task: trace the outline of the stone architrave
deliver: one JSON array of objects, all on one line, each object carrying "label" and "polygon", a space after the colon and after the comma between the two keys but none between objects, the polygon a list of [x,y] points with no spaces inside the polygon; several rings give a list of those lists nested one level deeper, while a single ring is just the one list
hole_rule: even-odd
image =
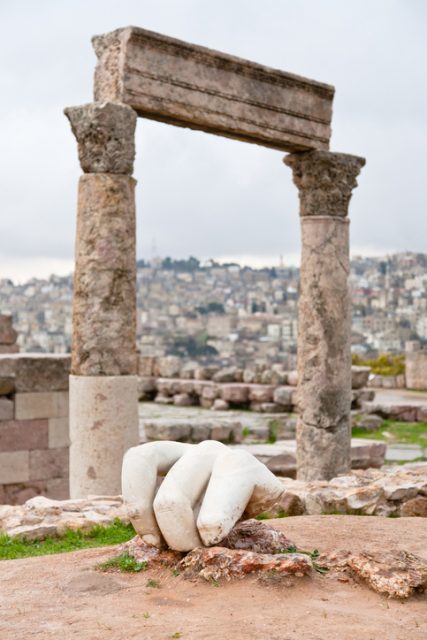
[{"label": "stone architrave", "polygon": [[287,155],[283,161],[292,168],[294,181],[299,190],[302,243],[298,332],[298,387],[300,412],[297,429],[297,477],[306,480],[325,480],[349,471],[351,431],[350,415],[351,399],[351,353],[350,349],[351,327],[350,298],[348,281],[349,271],[349,232],[348,207],[353,188],[357,186],[356,178],[365,162],[363,158],[345,154],[321,151]]},{"label": "stone architrave", "polygon": [[124,452],[138,441],[137,389],[136,318],[135,180],[131,176],[135,151],[134,142],[136,114],[129,106],[114,103],[94,103],[65,109],[78,143],[79,158],[84,173],[79,183],[73,311],[73,343],[70,384],[70,491],[73,498],[99,493],[120,493],[120,467]]},{"label": "stone architrave", "polygon": [[128,27],[92,38],[98,61],[95,76],[95,100],[117,102],[130,105],[139,116],[207,132],[290,152],[329,148],[334,87],[299,76],[136,27]]}]

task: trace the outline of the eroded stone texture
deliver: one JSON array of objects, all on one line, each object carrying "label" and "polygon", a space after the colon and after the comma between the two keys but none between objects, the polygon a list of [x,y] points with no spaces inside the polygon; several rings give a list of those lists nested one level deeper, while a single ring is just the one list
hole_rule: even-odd
[{"label": "eroded stone texture", "polygon": [[105,100],[129,104],[140,116],[288,151],[312,149],[328,149],[334,87],[195,45],[136,27],[129,27],[92,38],[98,61],[95,76],[95,100]]},{"label": "eroded stone texture", "polygon": [[311,558],[307,555],[300,553],[258,553],[251,551],[225,548],[220,546],[207,548],[198,547],[188,553],[178,565],[184,572],[184,577],[199,577],[208,581],[225,579],[240,578],[251,573],[258,573],[273,572],[280,574],[301,577],[310,573],[313,567]]},{"label": "eroded stone texture", "polygon": [[72,373],[78,375],[123,375],[136,373],[137,364],[135,338],[136,334],[136,278],[134,180],[127,176],[104,174],[88,174],[80,177],[79,190],[76,253],[76,267],[74,279]]},{"label": "eroded stone texture", "polygon": [[297,453],[298,477],[306,480],[327,479],[350,470],[350,455],[351,359],[350,346],[351,326],[350,299],[348,283],[349,267],[349,240],[347,211],[352,189],[364,160],[355,156],[318,151],[286,156],[285,163],[292,168],[295,183],[299,190],[302,239],[302,249],[300,279],[298,352],[298,398],[301,411],[297,431]]},{"label": "eroded stone texture", "polygon": [[64,112],[70,122],[73,133],[77,139],[79,159],[82,169],[85,173],[95,173],[132,174],[135,151],[134,136],[135,132],[137,115],[129,106],[110,102],[97,102],[74,107],[65,108]]},{"label": "eroded stone texture", "polygon": [[304,153],[292,154],[285,157],[284,161],[286,165],[292,168],[294,182],[299,191],[300,211],[300,216],[333,216],[346,217],[348,213],[348,208],[353,189],[357,186],[357,177],[365,163],[365,159],[360,157],[341,153],[333,153],[326,151],[311,151]]}]

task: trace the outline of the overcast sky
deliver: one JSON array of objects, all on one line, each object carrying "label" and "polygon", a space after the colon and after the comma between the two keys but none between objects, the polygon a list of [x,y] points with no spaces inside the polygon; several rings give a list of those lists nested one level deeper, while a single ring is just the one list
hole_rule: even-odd
[{"label": "overcast sky", "polygon": [[[427,177],[426,154],[427,132],[427,3],[423,0],[162,0],[16,0],[0,0],[1,47],[0,156],[0,276],[21,280],[28,277],[70,272],[73,267],[76,196],[79,169],[76,144],[62,109],[92,101],[92,77],[96,59],[90,43],[91,36],[132,24],[335,85],[332,150],[357,154],[368,158],[350,206],[352,253],[377,254],[406,250],[427,251]],[[138,119],[135,175],[137,179],[138,257],[151,258],[154,243],[159,256],[229,258],[257,264],[278,264],[280,253],[288,264],[299,261],[299,229],[297,191],[292,183],[290,170],[282,163],[283,153],[202,133]]]}]

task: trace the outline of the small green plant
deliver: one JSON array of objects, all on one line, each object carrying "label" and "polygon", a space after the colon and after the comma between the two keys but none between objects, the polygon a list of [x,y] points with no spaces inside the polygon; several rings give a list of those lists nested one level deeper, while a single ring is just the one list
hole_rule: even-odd
[{"label": "small green plant", "polygon": [[271,519],[272,517],[271,515],[266,512],[263,512],[254,517],[257,520],[264,520]]},{"label": "small green plant", "polygon": [[146,585],[147,587],[152,588],[158,588],[160,587],[160,583],[157,580],[153,579],[148,579]]},{"label": "small green plant", "polygon": [[146,570],[149,564],[146,561],[140,562],[136,560],[127,553],[125,552],[102,563],[98,564],[98,568],[103,571],[107,571],[115,569],[122,572],[138,572]]},{"label": "small green plant", "polygon": [[270,444],[274,444],[277,440],[278,433],[279,427],[279,422],[276,420],[271,420],[269,424],[269,436],[267,442]]},{"label": "small green plant", "polygon": [[172,575],[175,577],[177,577],[181,574],[180,573],[179,569],[175,568],[172,571]]},{"label": "small green plant", "polygon": [[143,615],[144,619],[148,619],[150,618],[150,614],[148,612],[144,612]]},{"label": "small green plant", "polygon": [[403,355],[381,354],[377,359],[367,359],[365,360],[356,354],[352,354],[352,364],[371,367],[372,373],[379,375],[390,376],[397,376],[405,373],[405,356]]},{"label": "small green plant", "polygon": [[180,632],[176,632],[174,633],[170,636],[172,639],[176,639],[181,638],[183,634]]},{"label": "small green plant", "polygon": [[245,438],[249,436],[250,436],[251,432],[250,428],[246,426],[242,428],[242,437]]}]

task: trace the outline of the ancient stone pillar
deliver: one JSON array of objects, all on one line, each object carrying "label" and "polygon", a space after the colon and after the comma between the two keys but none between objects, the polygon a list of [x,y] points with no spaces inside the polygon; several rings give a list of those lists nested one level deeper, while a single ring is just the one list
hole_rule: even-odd
[{"label": "ancient stone pillar", "polygon": [[304,480],[329,479],[350,469],[351,425],[350,420],[351,396],[351,313],[348,281],[349,271],[349,221],[347,216],[352,190],[357,184],[356,179],[366,160],[355,156],[324,151],[312,151],[287,155],[283,161],[292,168],[294,182],[299,190],[302,244],[298,326],[298,401],[300,410],[297,429],[297,477]]},{"label": "ancient stone pillar", "polygon": [[136,370],[136,277],[134,180],[131,176],[135,152],[134,139],[136,114],[129,106],[105,102],[64,109],[78,143],[80,164],[84,172],[79,183],[73,310],[73,339],[70,387],[70,491],[72,499],[90,494],[119,494],[122,457],[126,449],[138,443],[137,383]]}]

